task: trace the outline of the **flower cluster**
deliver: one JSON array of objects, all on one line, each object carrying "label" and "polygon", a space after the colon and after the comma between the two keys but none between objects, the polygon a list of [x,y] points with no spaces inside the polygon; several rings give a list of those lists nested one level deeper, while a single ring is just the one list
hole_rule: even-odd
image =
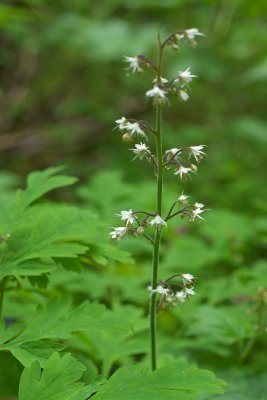
[{"label": "flower cluster", "polygon": [[[197,166],[190,161],[192,157],[197,164],[207,155],[203,150],[206,146],[204,145],[196,145],[182,148],[172,148],[165,151],[163,158],[163,166],[167,169],[174,167],[174,174],[179,176],[181,180],[183,180],[197,171]],[[128,141],[132,141],[134,137],[141,136],[147,138],[147,136],[144,131],[144,129],[154,134],[156,133],[151,126],[145,121],[128,120],[124,117],[123,117],[115,121],[118,129],[124,133],[123,140]],[[142,161],[145,157],[149,162],[153,162],[157,169],[157,160],[156,156],[152,154],[148,146],[141,142],[139,144],[135,144],[135,147],[131,149],[135,155],[134,159],[138,158]]]},{"label": "flower cluster", "polygon": [[117,123],[117,128],[123,132],[124,133],[123,138],[124,141],[132,141],[134,137],[140,137],[138,136],[144,137],[147,141],[147,136],[144,131],[144,128],[139,122],[131,120],[127,120],[124,116],[122,118],[115,121],[116,125]]},{"label": "flower cluster", "polygon": [[[192,74],[189,67],[183,71],[179,71],[177,75],[169,82],[167,78],[159,77],[153,81],[154,87],[146,92],[146,98],[152,98],[154,104],[167,104],[168,102],[167,94],[172,93],[178,93],[179,97],[182,101],[186,101],[190,98],[189,93],[189,84],[196,75]],[[187,39],[194,48],[197,44],[196,39],[197,36],[204,36],[196,27],[184,30],[175,32],[166,39],[161,46],[162,50],[166,45],[171,45],[174,50],[178,50],[181,39]],[[153,63],[144,56],[140,55],[138,56],[124,56],[124,61],[129,64],[127,70],[129,70],[133,73],[138,73],[143,71],[143,67],[152,67],[157,73],[157,69]]]},{"label": "flower cluster", "polygon": [[[141,211],[139,212],[135,212],[134,213],[132,209],[128,210],[122,210],[119,214],[115,214],[118,216],[125,222],[125,226],[111,228],[113,229],[109,234],[111,238],[117,241],[121,240],[124,235],[128,234],[134,237],[139,235],[143,235],[148,238],[152,241],[149,237],[145,235],[145,228],[148,226],[154,226],[160,229],[164,226],[167,227],[167,222],[160,216],[154,213],[154,214],[149,213]],[[141,219],[139,214],[144,214],[145,217]]]},{"label": "flower cluster", "polygon": [[[204,204],[196,202],[193,204],[189,204],[188,199],[190,197],[182,193],[172,205],[166,217],[162,217],[155,213],[150,213],[143,211],[134,212],[132,209],[128,210],[122,210],[119,214],[115,214],[125,223],[125,226],[111,228],[114,229],[109,234],[112,239],[119,241],[127,234],[134,237],[141,235],[145,236],[153,244],[153,240],[145,233],[145,229],[149,226],[154,226],[158,229],[160,229],[167,226],[167,221],[176,216],[188,217],[190,223],[196,220],[205,220],[201,215],[206,210]],[[176,205],[180,206],[179,210],[175,210]]]},{"label": "flower cluster", "polygon": [[[154,290],[150,285],[148,288],[150,295],[157,294],[159,295],[159,299],[158,308],[165,306],[169,304],[175,305],[178,303],[183,303],[192,296],[195,295],[194,285],[196,278],[192,275],[187,273],[185,274],[176,274],[166,280],[159,283]],[[173,282],[173,278],[180,278],[180,282]]]},{"label": "flower cluster", "polygon": [[178,50],[179,48],[180,41],[184,39],[187,39],[193,47],[196,47],[197,43],[196,38],[198,36],[204,36],[204,34],[200,32],[197,28],[191,28],[184,30],[178,31],[169,36],[165,41],[167,45],[172,46],[173,50]]},{"label": "flower cluster", "polygon": [[[191,28],[185,30],[177,31],[172,34],[167,38],[163,44],[163,48],[165,45],[170,46],[175,50],[179,49],[180,40],[187,39],[194,48],[197,44],[196,37],[199,36],[204,36],[204,34],[200,32],[198,28]],[[127,69],[133,73],[138,73],[143,72],[144,67],[151,67],[155,69],[155,65],[148,59],[142,55],[136,56],[124,56],[124,61],[128,63]]]},{"label": "flower cluster", "polygon": [[[174,167],[174,174],[179,176],[181,180],[189,176],[190,173],[195,173],[197,170],[197,166],[190,161],[192,155],[197,163],[204,158],[206,154],[202,151],[205,145],[198,145],[196,146],[192,146],[179,149],[175,148],[170,149],[165,151],[164,158],[164,165],[168,170],[170,167]],[[188,156],[187,158],[183,156]]]},{"label": "flower cluster", "polygon": [[[174,203],[173,203],[167,216],[165,219],[167,221],[175,216],[188,217],[189,221],[190,222],[194,222],[194,221],[199,219],[204,221],[204,219],[201,215],[204,211],[208,211],[209,210],[204,208],[204,204],[196,202],[193,204],[189,204],[188,200],[189,196],[188,196],[183,193],[182,193]],[[175,209],[178,204],[180,210],[175,211]],[[184,208],[180,208],[182,206]]]},{"label": "flower cluster", "polygon": [[193,78],[198,77],[192,74],[189,67],[183,71],[179,71],[175,77],[169,81],[165,78],[160,77],[159,80],[153,80],[154,85],[152,89],[151,89],[146,92],[146,98],[152,98],[154,104],[166,104],[169,102],[167,96],[168,94],[173,93],[178,93],[181,100],[186,101],[189,99],[189,84]]}]

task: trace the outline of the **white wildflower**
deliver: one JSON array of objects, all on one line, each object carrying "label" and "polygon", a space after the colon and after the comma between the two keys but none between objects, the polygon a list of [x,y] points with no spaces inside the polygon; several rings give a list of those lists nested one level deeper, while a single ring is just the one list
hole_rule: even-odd
[{"label": "white wildflower", "polygon": [[185,287],[183,290],[179,291],[176,292],[175,296],[178,302],[184,303],[183,302],[189,297],[195,295],[195,293],[194,288],[189,288]]},{"label": "white wildflower", "polygon": [[140,61],[139,57],[137,56],[132,57],[124,56],[124,61],[129,63],[129,65],[128,69],[132,70],[132,73],[141,72],[142,72],[143,69],[141,68]]},{"label": "white wildflower", "polygon": [[121,220],[126,221],[126,225],[133,224],[135,220],[134,213],[133,215],[133,211],[131,208],[130,210],[126,211],[128,210],[123,210],[118,214],[115,215],[122,217],[121,218]]},{"label": "white wildflower", "polygon": [[144,144],[140,142],[140,144],[135,144],[135,148],[133,149],[131,149],[136,156],[140,158],[141,161],[145,156],[145,155],[150,153],[150,151],[148,147]]},{"label": "white wildflower", "polygon": [[190,196],[185,195],[182,193],[178,198],[178,202],[181,204],[186,204],[188,203],[187,200],[189,197]]},{"label": "white wildflower", "polygon": [[184,90],[182,89],[180,89],[178,93],[179,93],[179,95],[180,99],[184,101],[188,101],[189,97],[188,93]]},{"label": "white wildflower", "polygon": [[[168,79],[161,77],[160,78],[160,83],[163,84],[168,83]],[[156,84],[158,81],[157,79],[154,79],[153,82],[154,83]]]},{"label": "white wildflower", "polygon": [[184,292],[187,297],[190,296],[192,296],[196,294],[193,287],[191,288],[187,288],[187,287],[183,289]]},{"label": "white wildflower", "polygon": [[195,204],[194,202],[194,206],[193,204],[194,208],[198,209],[196,208],[204,208],[204,204],[202,203],[200,203],[196,202]]},{"label": "white wildflower", "polygon": [[200,145],[196,146],[193,146],[189,147],[189,156],[193,155],[197,162],[207,154],[202,151],[202,149],[206,146],[204,145]]},{"label": "white wildflower", "polygon": [[155,85],[154,88],[146,92],[146,97],[150,97],[153,98],[155,104],[161,103],[165,103],[169,101],[168,100],[166,96],[166,91],[160,88],[159,86]]},{"label": "white wildflower", "polygon": [[142,129],[141,128],[138,122],[130,123],[132,122],[127,122],[125,126],[125,128],[129,133],[129,134],[133,136],[137,135],[136,136],[140,135],[141,136],[146,137],[146,135]]},{"label": "white wildflower", "polygon": [[195,28],[191,28],[186,30],[185,29],[185,33],[188,39],[190,40],[194,40],[195,38],[195,36],[203,36],[205,35],[198,30],[200,29]]},{"label": "white wildflower", "polygon": [[170,289],[166,288],[165,289],[162,285],[158,285],[155,289],[153,289],[150,287],[149,291],[150,289],[151,296],[153,293],[157,293],[159,294],[163,297],[167,297],[169,295],[170,291]]},{"label": "white wildflower", "polygon": [[127,227],[117,227],[112,229],[115,229],[111,232],[108,234],[112,237],[111,238],[119,241],[127,232]]},{"label": "white wildflower", "polygon": [[196,278],[191,274],[182,274],[181,276],[185,285],[188,284],[186,283],[192,284]]},{"label": "white wildflower", "polygon": [[177,159],[178,157],[181,153],[180,149],[176,148],[173,148],[165,151],[165,155],[167,156],[167,160],[173,159]]},{"label": "white wildflower", "polygon": [[115,121],[116,125],[117,124],[119,129],[122,130],[126,129],[127,119],[124,117],[122,117],[122,118]]},{"label": "white wildflower", "polygon": [[194,172],[192,168],[182,166],[181,164],[178,169],[174,172],[175,175],[179,175],[181,180],[189,173],[192,172]]},{"label": "white wildflower", "polygon": [[192,67],[189,67],[184,71],[179,72],[178,76],[177,76],[176,80],[180,80],[182,83],[186,84],[192,81],[192,78],[197,77],[196,75],[192,75],[190,71],[190,68]]},{"label": "white wildflower", "polygon": [[202,218],[200,214],[205,211],[207,210],[201,208],[197,208],[191,211],[191,216],[190,220],[191,222],[195,221],[196,218],[200,219],[204,221],[204,220],[203,216]]},{"label": "white wildflower", "polygon": [[184,303],[186,299],[186,295],[184,291],[185,290],[180,290],[182,291],[177,291],[175,295],[176,298],[178,302],[183,303]]},{"label": "white wildflower", "polygon": [[163,219],[158,215],[156,215],[156,217],[150,221],[151,226],[152,225],[156,224],[157,225],[167,226],[167,224],[164,219]]}]

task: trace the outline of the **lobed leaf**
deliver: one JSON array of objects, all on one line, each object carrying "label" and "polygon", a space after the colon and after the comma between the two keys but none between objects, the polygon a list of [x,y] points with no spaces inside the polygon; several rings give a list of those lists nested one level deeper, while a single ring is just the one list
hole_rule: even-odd
[{"label": "lobed leaf", "polygon": [[49,359],[46,364],[43,371],[37,361],[23,371],[21,378],[19,390],[19,400],[86,400],[92,392],[96,390],[91,386],[84,386],[83,382],[78,382],[84,371],[85,367],[73,357],[69,354],[65,354],[61,359],[58,353],[54,353]]},{"label": "lobed leaf", "polygon": [[117,371],[99,391],[95,396],[95,400],[146,400],[150,399],[165,400],[190,400],[197,399],[199,394],[206,393],[223,393],[224,382],[216,378],[212,372],[199,369],[195,366],[189,365],[183,360],[178,360],[167,365],[152,372],[147,369],[137,366],[123,367]]}]

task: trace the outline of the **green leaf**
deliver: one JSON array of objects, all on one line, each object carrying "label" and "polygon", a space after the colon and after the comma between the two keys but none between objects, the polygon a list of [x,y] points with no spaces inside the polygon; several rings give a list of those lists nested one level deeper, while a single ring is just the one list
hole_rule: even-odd
[{"label": "green leaf", "polygon": [[72,332],[82,330],[89,329],[91,325],[93,325],[103,318],[105,307],[102,305],[95,303],[90,303],[86,301],[82,303],[76,308],[72,308],[69,299],[65,297],[53,300],[46,306],[48,307],[38,309],[33,319],[26,327],[20,335],[16,337],[12,343],[16,344],[50,338],[58,338],[65,339],[69,337]]},{"label": "green leaf", "polygon": [[58,352],[63,350],[65,347],[64,345],[44,340],[40,340],[35,342],[22,343],[21,345],[11,347],[10,350],[13,355],[23,366],[28,367],[35,361],[38,361],[42,367],[46,362],[49,357],[56,351]]},{"label": "green leaf", "polygon": [[[187,332],[190,336],[200,339],[199,348],[203,350],[205,349],[221,355],[228,355],[227,348],[231,349],[234,343],[241,343],[244,339],[248,339],[254,335],[254,315],[247,316],[247,306],[242,304],[234,307],[228,306],[217,308],[210,306],[203,306],[198,308],[195,320],[191,322]],[[194,342],[191,343],[194,347]]]},{"label": "green leaf", "polygon": [[7,400],[10,398],[1,396],[16,396],[18,391],[19,382],[22,370],[22,367],[16,359],[10,353],[6,352],[1,352],[0,355],[0,400]]},{"label": "green leaf", "polygon": [[[116,210],[124,209],[126,206],[125,202],[134,195],[134,187],[127,182],[123,180],[121,172],[117,171],[104,170],[95,175],[87,184],[78,188],[77,192],[79,197],[88,203],[89,203],[90,207],[94,207],[95,209],[108,224],[111,224]],[[112,187],[112,190],[106,190],[107,187]]]},{"label": "green leaf", "polygon": [[2,231],[1,234],[13,233],[15,226],[20,223],[25,211],[29,205],[46,193],[56,188],[70,185],[76,182],[76,178],[63,175],[53,176],[62,169],[62,167],[58,167],[56,168],[52,168],[42,171],[37,171],[30,174],[27,179],[27,186],[25,190],[19,190],[16,192],[16,196],[10,197],[9,201],[2,199],[1,205],[0,226]]},{"label": "green leaf", "polygon": [[20,223],[16,227],[12,233],[11,237],[2,249],[2,256],[0,274],[0,278],[10,275],[39,275],[44,272],[48,272],[54,269],[51,263],[47,263],[31,260],[43,258],[59,257],[74,258],[88,250],[88,244],[92,242],[98,242],[98,230],[101,225],[99,221],[91,212],[73,207],[61,205],[49,205],[51,204],[32,207],[26,212]]},{"label": "green leaf", "polygon": [[65,354],[61,359],[58,353],[54,353],[47,362],[42,372],[40,366],[37,361],[23,371],[21,378],[19,392],[19,400],[86,400],[92,392],[92,386],[86,386],[81,382],[78,381],[81,377],[84,371],[85,367],[73,357],[69,354]]},{"label": "green leaf", "polygon": [[154,398],[158,400],[185,400],[197,399],[199,394],[206,393],[223,393],[224,382],[216,378],[212,372],[198,369],[195,365],[188,365],[184,360],[178,360],[167,365],[152,372],[150,370],[136,366],[129,366],[120,368],[100,390],[95,396],[95,400],[146,400]]},{"label": "green leaf", "polygon": [[[103,326],[96,324],[88,329],[87,333],[87,337],[90,343],[93,343],[96,350],[97,357],[101,360],[103,376],[108,376],[112,367],[115,362],[121,362],[128,356],[139,354],[144,354],[148,351],[147,346],[148,342],[147,341],[148,323],[147,318],[144,318],[141,310],[131,305],[124,305],[122,306],[116,306],[111,310],[107,310],[105,319],[103,319]],[[141,334],[145,331],[145,335]]]},{"label": "green leaf", "polygon": [[103,261],[108,259],[107,258],[126,264],[132,264],[134,261],[130,254],[127,252],[123,250],[116,247],[112,244],[98,243],[100,244],[97,244],[95,257],[99,255],[103,257],[102,259],[102,263],[106,264],[107,263]]},{"label": "green leaf", "polygon": [[42,366],[44,360],[53,352],[63,348],[50,340],[67,339],[71,336],[73,332],[87,330],[96,325],[101,330],[103,324],[105,327],[105,320],[103,321],[105,314],[105,306],[85,301],[75,308],[71,306],[70,298],[64,297],[63,298],[52,300],[46,307],[37,309],[32,321],[29,321],[27,325],[16,324],[5,330],[0,331],[0,350],[10,350],[14,356],[17,357],[24,366],[28,366],[34,359],[38,359]]},{"label": "green leaf", "polygon": [[49,168],[43,171],[36,171],[30,174],[27,179],[27,186],[25,191],[20,193],[25,207],[26,207],[46,193],[54,189],[74,184],[77,180],[77,178],[63,175],[53,176],[65,167],[61,167]]}]

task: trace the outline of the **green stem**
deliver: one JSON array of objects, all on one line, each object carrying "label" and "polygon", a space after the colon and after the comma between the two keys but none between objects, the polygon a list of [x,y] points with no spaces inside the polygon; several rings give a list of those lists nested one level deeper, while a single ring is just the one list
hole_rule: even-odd
[{"label": "green stem", "polygon": [[[157,213],[160,217],[162,214],[162,202],[163,180],[163,168],[162,145],[162,104],[158,103],[156,107],[156,142],[157,164]],[[150,307],[150,334],[151,356],[151,366],[152,370],[156,370],[157,366],[156,341],[156,314],[157,310],[156,303],[156,294],[155,292],[151,294]],[[152,290],[156,289],[158,280],[158,274],[159,258],[161,235],[161,227],[159,226],[156,230],[154,242],[153,254],[152,273]],[[159,40],[159,55],[157,71],[157,80],[160,81],[162,61],[162,53],[163,49]]]},{"label": "green stem", "polygon": [[3,303],[5,288],[8,278],[9,277],[4,277],[0,283],[0,319],[2,316]]},{"label": "green stem", "polygon": [[[156,357],[156,293],[152,293],[150,303],[150,333],[151,355],[151,366],[152,370],[155,370],[157,366]],[[159,258],[159,253],[161,233],[160,228],[157,228],[155,239],[153,255],[153,261],[152,284],[152,289],[155,289],[157,286],[157,282]]]}]

